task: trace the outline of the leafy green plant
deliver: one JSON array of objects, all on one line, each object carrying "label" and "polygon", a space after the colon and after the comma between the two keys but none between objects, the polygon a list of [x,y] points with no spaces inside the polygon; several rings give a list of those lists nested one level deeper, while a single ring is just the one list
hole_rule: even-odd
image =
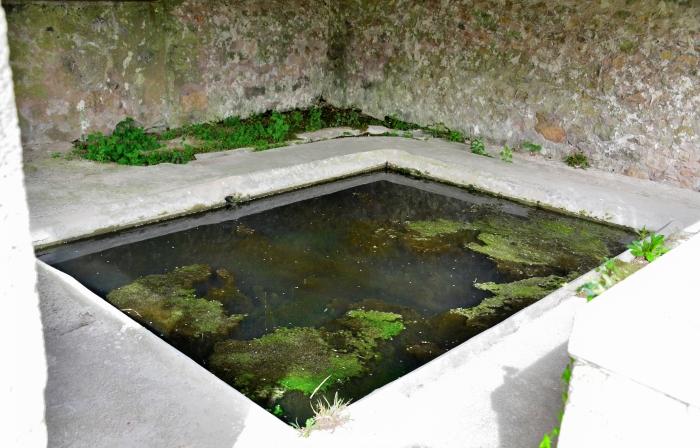
[{"label": "leafy green plant", "polygon": [[538,144],[533,143],[529,141],[525,141],[521,143],[521,148],[528,151],[532,153],[537,153],[541,152],[542,148],[542,146]]},{"label": "leafy green plant", "polygon": [[448,139],[450,141],[464,143],[465,139],[464,135],[461,132],[452,130],[449,132]]},{"label": "leafy green plant", "polygon": [[308,123],[306,129],[308,131],[313,131],[318,130],[324,127],[325,125],[322,118],[322,110],[314,106],[309,112],[309,118]]},{"label": "leafy green plant", "polygon": [[669,251],[669,248],[665,246],[665,239],[664,235],[656,233],[652,231],[650,232],[643,228],[639,234],[639,239],[631,243],[628,248],[634,257],[644,258],[647,262],[652,262]]},{"label": "leafy green plant", "polygon": [[270,118],[269,123],[267,129],[267,133],[271,140],[276,143],[281,142],[287,137],[290,127],[287,123],[284,116],[277,112],[273,112]]},{"label": "leafy green plant", "polygon": [[587,156],[583,153],[579,151],[575,151],[567,156],[564,160],[565,163],[570,166],[576,168],[580,168],[584,169],[590,167],[589,162]]},{"label": "leafy green plant", "polygon": [[470,145],[471,152],[478,155],[488,156],[488,153],[486,151],[485,146],[482,139],[480,137],[476,137],[471,140]]},{"label": "leafy green plant", "polygon": [[127,118],[117,124],[111,135],[107,136],[99,132],[88,135],[85,141],[76,143],[76,153],[83,158],[100,162],[113,162],[126,165],[151,165],[164,162],[177,163],[185,163],[193,158],[193,152],[191,148],[175,149],[161,149],[162,145],[154,135],[146,133],[142,127],[137,126],[135,121],[131,118]]},{"label": "leafy green plant", "polygon": [[512,163],[513,153],[512,149],[506,144],[502,149],[500,153],[500,157],[503,161],[508,163]]}]

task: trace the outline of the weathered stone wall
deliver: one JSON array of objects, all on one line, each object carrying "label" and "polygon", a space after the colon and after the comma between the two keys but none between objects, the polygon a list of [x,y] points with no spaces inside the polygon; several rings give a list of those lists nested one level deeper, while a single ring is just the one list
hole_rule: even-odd
[{"label": "weathered stone wall", "polygon": [[394,114],[421,123],[440,122],[467,132],[515,145],[525,138],[543,144],[550,155],[558,159],[576,148],[586,153],[594,166],[637,177],[653,179],[700,190],[700,82],[698,57],[700,50],[700,2],[695,0],[675,1],[644,0],[548,1],[524,0],[482,0],[428,1],[394,0],[343,0],[329,35],[329,69],[334,75],[334,87],[325,95],[334,103],[359,106],[373,115]]},{"label": "weathered stone wall", "polygon": [[6,2],[21,127],[26,142],[70,141],[86,131],[110,129],[127,114],[150,126],[170,126],[234,114],[243,115],[272,108],[284,109],[307,105],[319,95],[338,105],[355,105],[376,116],[392,114],[424,124],[440,122],[463,131],[515,146],[524,139],[543,144],[545,154],[557,159],[574,150],[586,152],[594,167],[700,190],[700,0],[563,0],[553,1],[523,0],[264,0],[168,0],[149,2]]},{"label": "weathered stone wall", "polygon": [[307,104],[322,94],[328,13],[322,0],[251,0],[215,1],[186,0],[145,2],[3,2],[8,16],[12,66],[24,139],[29,143],[74,140],[84,132],[110,130],[128,114],[148,126],[170,126],[222,117],[233,114],[245,115],[273,108],[285,109]]}]

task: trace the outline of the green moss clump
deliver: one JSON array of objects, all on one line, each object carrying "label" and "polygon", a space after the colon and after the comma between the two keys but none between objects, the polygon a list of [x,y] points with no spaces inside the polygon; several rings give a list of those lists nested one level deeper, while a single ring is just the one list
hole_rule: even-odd
[{"label": "green moss clump", "polygon": [[321,388],[322,390],[339,380],[343,380],[360,374],[364,367],[357,356],[351,353],[342,353],[335,351],[328,341],[330,334],[324,330],[306,327],[280,328],[259,338],[248,341],[228,340],[217,344],[210,359],[210,367],[220,376],[251,396],[272,399],[277,398],[289,390],[297,390],[309,395],[329,376]]},{"label": "green moss clump", "polygon": [[594,267],[610,255],[607,242],[620,241],[625,236],[623,232],[585,221],[561,218],[557,219],[534,217],[524,219],[509,215],[503,214],[490,216],[473,222],[472,226],[480,232],[477,237],[478,241],[465,244],[467,248],[488,256],[497,262],[499,269],[516,272],[520,274],[537,275],[552,269],[562,269],[567,270]]},{"label": "green moss clump", "polygon": [[402,332],[405,328],[400,314],[395,313],[370,310],[357,309],[349,311],[346,315],[349,319],[345,321],[350,327],[354,329],[365,338],[387,340],[392,338]]},{"label": "green moss clump", "polygon": [[559,276],[551,275],[546,277],[535,277],[503,284],[499,284],[491,282],[483,283],[475,283],[476,288],[493,293],[494,295],[485,299],[476,306],[468,308],[456,308],[449,312],[471,319],[476,319],[494,316],[502,312],[505,308],[518,309],[535,302],[563,285],[568,279]]},{"label": "green moss clump", "polygon": [[227,315],[221,302],[196,296],[193,287],[195,283],[206,281],[212,275],[209,266],[197,264],[178,268],[168,274],[144,276],[131,283],[111,291],[107,296],[108,301],[140,321],[150,326],[161,334],[168,337],[176,334],[187,337],[220,336],[225,335],[243,319],[243,315]]},{"label": "green moss clump", "polygon": [[406,226],[408,230],[415,234],[416,237],[425,239],[437,237],[445,235],[457,233],[461,231],[471,229],[469,225],[455,221],[444,219],[440,219],[432,221],[415,221],[407,223]]},{"label": "green moss clump", "polygon": [[228,340],[217,344],[209,361],[211,367],[216,374],[249,395],[261,399],[276,400],[289,391],[294,390],[309,395],[317,388],[322,391],[337,383],[359,375],[365,370],[367,361],[377,357],[376,349],[380,341],[390,339],[403,331],[404,327],[401,315],[396,313],[357,309],[349,311],[334,324],[341,329],[333,331],[308,327],[280,328],[259,338],[248,341]]}]

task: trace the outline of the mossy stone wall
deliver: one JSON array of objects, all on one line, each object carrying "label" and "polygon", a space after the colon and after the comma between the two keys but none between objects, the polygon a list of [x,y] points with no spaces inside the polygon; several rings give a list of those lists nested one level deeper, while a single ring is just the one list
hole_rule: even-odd
[{"label": "mossy stone wall", "polygon": [[589,1],[487,0],[423,1],[401,0],[243,0],[124,2],[32,2],[13,0],[3,2],[8,16],[12,63],[23,135],[26,142],[51,142],[71,140],[88,131],[109,129],[127,114],[150,126],[166,126],[267,110],[303,107],[321,95],[338,106],[356,106],[375,116],[393,115],[424,124],[437,123],[515,147],[525,139],[544,145],[544,155],[558,159],[575,150],[585,153],[594,167],[700,191],[700,2],[693,0],[611,0]]},{"label": "mossy stone wall", "polygon": [[23,137],[26,143],[70,141],[87,132],[111,130],[125,116],[132,116],[147,127],[163,127],[236,115],[246,115],[271,109],[286,109],[309,104],[322,94],[328,13],[322,0],[208,0],[133,2],[86,2],[76,1],[36,2],[15,0],[2,2],[8,16],[12,66]]}]

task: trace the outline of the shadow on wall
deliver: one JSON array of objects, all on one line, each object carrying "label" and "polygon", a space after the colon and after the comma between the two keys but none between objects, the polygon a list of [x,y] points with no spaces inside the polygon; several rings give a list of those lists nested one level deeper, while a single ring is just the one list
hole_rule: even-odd
[{"label": "shadow on wall", "polygon": [[48,446],[53,448],[74,446],[105,447],[123,446],[144,447],[163,447],[190,446],[194,440],[198,447],[232,447],[246,428],[253,403],[149,333],[145,329],[132,327],[111,315],[101,306],[97,306],[81,291],[82,287],[70,285],[44,265],[39,263],[39,296],[48,364],[48,379],[45,391],[45,417],[48,433]]},{"label": "shadow on wall", "polygon": [[561,396],[563,387],[560,376],[568,361],[566,342],[558,346],[527,368],[520,370],[510,367],[504,367],[504,383],[491,394],[492,408],[497,414],[499,438],[498,448],[536,448],[544,435],[556,425],[559,413],[562,408]]}]

